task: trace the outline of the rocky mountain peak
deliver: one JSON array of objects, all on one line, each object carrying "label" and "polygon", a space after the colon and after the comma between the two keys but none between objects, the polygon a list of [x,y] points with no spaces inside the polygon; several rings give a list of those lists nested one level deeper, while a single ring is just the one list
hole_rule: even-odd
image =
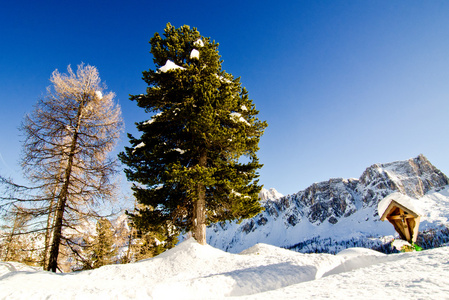
[{"label": "rocky mountain peak", "polygon": [[405,161],[400,161],[383,164],[375,164],[367,168],[361,176],[359,180],[360,185],[359,189],[370,190],[375,193],[366,192],[362,200],[364,204],[370,206],[377,203],[379,197],[384,197],[394,191],[400,192],[414,198],[419,198],[432,189],[444,186],[449,184],[449,180],[447,176],[430,163],[424,155],[420,154],[418,157],[409,159]]},{"label": "rocky mountain peak", "polygon": [[264,188],[263,187],[259,194],[259,198],[261,201],[262,202],[266,202],[267,200],[271,200],[273,201],[283,197],[283,195],[273,188],[271,188],[268,190]]},{"label": "rocky mountain peak", "polygon": [[[363,222],[374,222],[375,226],[381,226],[377,212],[377,203],[392,192],[399,192],[418,199],[430,191],[441,189],[449,185],[448,177],[431,164],[423,154],[418,157],[396,162],[372,165],[365,170],[359,179],[351,179],[335,178],[313,184],[304,190],[292,195],[285,196],[278,198],[274,189],[264,190],[260,193],[261,202],[265,210],[253,218],[231,226],[230,223],[210,226],[215,235],[209,237],[210,244],[220,248],[227,249],[233,248],[235,243],[245,244],[246,239],[262,242],[272,240],[278,246],[282,246],[288,240],[286,231],[296,235],[300,228],[328,228],[328,226],[340,226],[340,222],[348,223],[351,218],[360,218],[363,214]],[[222,235],[220,231],[232,230]]]}]

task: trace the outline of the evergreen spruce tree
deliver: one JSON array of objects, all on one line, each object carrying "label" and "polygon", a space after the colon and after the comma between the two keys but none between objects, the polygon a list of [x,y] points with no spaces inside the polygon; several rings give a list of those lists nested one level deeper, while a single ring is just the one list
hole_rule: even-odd
[{"label": "evergreen spruce tree", "polygon": [[170,240],[154,231],[151,231],[145,234],[140,237],[136,237],[133,241],[135,242],[130,246],[132,253],[132,257],[128,254],[129,261],[138,261],[144,259],[150,258],[158,255],[168,249],[174,247],[178,239],[170,239]]},{"label": "evergreen spruce tree", "polygon": [[114,262],[114,258],[117,252],[114,246],[114,229],[111,223],[108,219],[103,218],[97,221],[96,230],[97,235],[93,246],[91,259],[93,268],[96,268],[113,263]]},{"label": "evergreen spruce tree", "polygon": [[212,222],[252,217],[261,211],[257,196],[261,188],[258,182],[257,169],[261,168],[257,154],[259,140],[267,124],[257,119],[258,112],[249,97],[247,90],[241,86],[240,80],[222,69],[217,43],[209,38],[202,37],[197,29],[185,25],[177,28],[168,23],[162,36],[156,33],[150,42],[156,69],[143,72],[143,79],[148,85],[146,94],[130,96],[135,102],[153,116],[149,120],[136,123],[138,129],[142,134],[140,138],[129,135],[131,146],[119,155],[122,162],[127,165],[126,173],[128,180],[136,183],[133,187],[135,197],[145,208],[132,215],[133,222],[138,228],[148,230],[163,226],[174,235],[178,233],[191,231],[195,239],[201,244],[206,244],[205,227]]}]

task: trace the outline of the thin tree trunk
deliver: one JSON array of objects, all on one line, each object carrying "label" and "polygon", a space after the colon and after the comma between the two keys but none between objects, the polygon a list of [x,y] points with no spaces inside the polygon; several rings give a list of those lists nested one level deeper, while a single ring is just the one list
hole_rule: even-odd
[{"label": "thin tree trunk", "polygon": [[53,231],[53,237],[50,250],[49,262],[47,268],[48,271],[56,272],[58,266],[57,261],[62,232],[62,223],[63,215],[65,208],[67,197],[66,193],[61,192],[61,194],[58,200],[58,204],[57,206],[55,219],[55,223]]},{"label": "thin tree trunk", "polygon": [[15,233],[16,229],[18,226],[18,217],[19,219],[18,212],[17,212],[14,220],[13,227],[10,234],[7,239],[6,246],[5,255],[3,259],[3,261],[8,261],[8,256],[11,250],[12,244],[13,244],[13,240]]},{"label": "thin tree trunk", "polygon": [[[193,218],[194,216],[193,236],[199,244],[205,245],[206,243],[206,186],[202,183],[197,183],[197,192],[198,196],[194,204],[194,211]],[[207,166],[207,155],[204,150],[200,157],[199,164],[202,168]]]},{"label": "thin tree trunk", "polygon": [[53,238],[51,242],[49,261],[47,268],[47,272],[48,271],[56,272],[58,265],[57,260],[59,253],[59,248],[61,240],[62,232],[62,222],[66,204],[68,196],[68,192],[71,176],[73,161],[76,149],[79,129],[80,127],[82,111],[84,106],[85,99],[83,99],[80,104],[79,109],[77,113],[77,124],[74,133],[70,149],[67,166],[64,177],[64,184],[58,197],[58,201],[57,206],[55,213],[55,219],[53,231]]},{"label": "thin tree trunk", "polygon": [[46,270],[47,268],[48,259],[49,253],[49,247],[51,243],[51,236],[53,225],[53,213],[54,199],[56,192],[56,188],[55,186],[55,191],[52,195],[52,198],[50,202],[47,221],[47,225],[45,234],[44,249],[43,260],[42,265],[43,263],[43,269]]}]

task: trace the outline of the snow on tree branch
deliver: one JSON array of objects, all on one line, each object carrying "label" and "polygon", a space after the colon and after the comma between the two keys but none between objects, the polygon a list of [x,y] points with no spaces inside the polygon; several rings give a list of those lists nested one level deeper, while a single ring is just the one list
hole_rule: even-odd
[{"label": "snow on tree branch", "polygon": [[158,70],[163,73],[167,73],[165,72],[176,70],[176,69],[185,70],[185,68],[180,66],[176,64],[170,60],[167,60],[165,65],[159,68]]}]

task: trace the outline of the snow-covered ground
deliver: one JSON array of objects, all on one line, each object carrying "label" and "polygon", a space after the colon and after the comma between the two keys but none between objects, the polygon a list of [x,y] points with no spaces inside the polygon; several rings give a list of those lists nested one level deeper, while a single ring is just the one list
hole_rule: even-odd
[{"label": "snow-covered ground", "polygon": [[108,265],[95,270],[78,272],[67,274],[54,274],[38,270],[16,263],[0,262],[0,299],[218,299],[226,297],[244,299],[345,299],[349,297],[356,299],[402,299],[406,298],[421,299],[449,299],[449,246],[420,252],[385,255],[368,249],[358,248],[347,249],[336,255],[324,254],[303,254],[264,244],[258,244],[238,254],[231,254],[209,246],[201,246],[192,239],[188,239],[174,248],[154,258],[127,265]]}]

